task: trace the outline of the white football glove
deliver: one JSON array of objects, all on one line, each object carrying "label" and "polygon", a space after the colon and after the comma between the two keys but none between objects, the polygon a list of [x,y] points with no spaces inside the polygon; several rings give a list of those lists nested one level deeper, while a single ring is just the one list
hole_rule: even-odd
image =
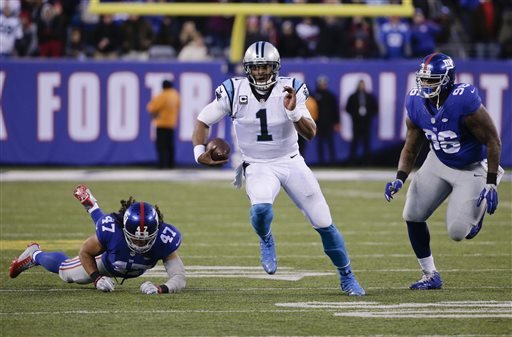
[{"label": "white football glove", "polygon": [[114,283],[110,277],[104,276],[100,276],[94,283],[96,288],[101,291],[106,292],[110,292],[114,291],[115,284]]},{"label": "white football glove", "polygon": [[159,292],[159,287],[158,287],[151,282],[149,281],[145,281],[147,282],[142,283],[140,287],[141,292],[144,294],[149,294],[147,295],[154,294],[158,294]]}]

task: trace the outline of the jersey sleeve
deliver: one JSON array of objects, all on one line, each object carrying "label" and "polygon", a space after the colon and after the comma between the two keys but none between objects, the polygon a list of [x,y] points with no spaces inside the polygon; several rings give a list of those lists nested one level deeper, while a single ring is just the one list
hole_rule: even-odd
[{"label": "jersey sleeve", "polygon": [[294,110],[299,110],[302,116],[313,120],[313,118],[306,104],[306,102],[309,96],[309,91],[305,83],[297,79],[293,78],[292,81],[292,86],[296,93],[296,109]]},{"label": "jersey sleeve", "polygon": [[160,250],[162,259],[166,257],[175,251],[180,247],[182,241],[182,237],[180,232],[177,228],[170,224],[164,223],[157,239],[161,248]]},{"label": "jersey sleeve", "polygon": [[233,79],[229,79],[224,81],[221,85],[216,88],[215,92],[216,100],[223,110],[231,116],[233,108],[234,92],[234,86]]},{"label": "jersey sleeve", "polygon": [[197,119],[209,126],[210,126],[220,121],[224,116],[228,115],[232,115],[233,107],[234,88],[232,79],[228,79],[215,89],[215,99],[205,107],[202,110],[199,114]]},{"label": "jersey sleeve", "polygon": [[114,217],[110,214],[106,214],[99,218],[96,222],[96,235],[99,241],[103,247],[108,247],[110,242],[113,238],[114,232],[117,230],[121,230],[117,225]]},{"label": "jersey sleeve", "polygon": [[460,84],[452,93],[455,97],[455,93],[460,92],[460,104],[463,108],[461,110],[464,116],[470,115],[474,113],[479,108],[482,103],[481,99],[478,92],[478,89],[472,85],[468,84]]},{"label": "jersey sleeve", "polygon": [[294,91],[295,89],[297,100],[297,105],[300,104],[305,104],[305,103],[309,96],[309,91],[305,83],[297,79],[293,78],[292,83]]},{"label": "jersey sleeve", "polygon": [[411,122],[415,125],[419,124],[416,107],[418,103],[421,99],[418,93],[417,89],[414,88],[409,91],[405,98],[405,107],[407,116]]}]

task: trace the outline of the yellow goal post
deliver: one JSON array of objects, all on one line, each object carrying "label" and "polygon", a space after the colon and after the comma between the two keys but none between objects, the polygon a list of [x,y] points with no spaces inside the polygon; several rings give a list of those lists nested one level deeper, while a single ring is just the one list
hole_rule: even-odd
[{"label": "yellow goal post", "polygon": [[402,0],[401,4],[372,5],[358,4],[309,4],[305,3],[295,4],[273,3],[169,3],[153,2],[149,3],[117,2],[103,2],[99,0],[90,0],[89,11],[96,14],[112,14],[123,13],[136,15],[201,16],[234,16],[235,20],[232,29],[230,49],[230,62],[240,62],[243,54],[246,29],[246,16],[260,16],[265,15],[269,16],[286,17],[315,16],[313,17],[332,16],[346,17],[357,16],[373,17],[384,16],[394,16],[409,17],[413,15],[414,9],[411,0]]}]

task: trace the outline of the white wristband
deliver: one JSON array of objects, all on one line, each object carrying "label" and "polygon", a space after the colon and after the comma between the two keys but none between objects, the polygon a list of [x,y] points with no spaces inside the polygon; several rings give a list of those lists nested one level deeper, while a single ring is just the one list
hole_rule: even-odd
[{"label": "white wristband", "polygon": [[206,149],[205,145],[201,144],[200,145],[196,145],[194,148],[194,156],[196,163],[199,163],[198,158],[204,153]]},{"label": "white wristband", "polygon": [[297,122],[301,119],[302,115],[299,111],[295,109],[296,110],[291,110],[285,109],[288,117],[292,122]]}]

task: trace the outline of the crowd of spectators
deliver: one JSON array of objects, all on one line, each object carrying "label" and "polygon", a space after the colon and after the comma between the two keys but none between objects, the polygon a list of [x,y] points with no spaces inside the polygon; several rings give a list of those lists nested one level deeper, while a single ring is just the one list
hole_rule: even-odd
[{"label": "crowd of spectators", "polygon": [[[280,51],[283,58],[311,58],[386,59],[417,58],[434,51],[441,51],[458,58],[491,59],[512,59],[512,0],[413,0],[415,10],[413,18],[393,17],[286,17],[252,16],[247,17],[246,47],[256,40],[265,40],[274,44]],[[0,0],[0,57],[64,57],[76,59],[123,59],[128,60],[173,59],[181,61],[199,61],[213,59],[224,59],[228,57],[233,18],[228,16],[205,17],[114,15],[95,15],[87,11],[88,0]],[[386,4],[397,0],[342,0],[306,1],[289,0],[285,3],[306,2]]]}]

